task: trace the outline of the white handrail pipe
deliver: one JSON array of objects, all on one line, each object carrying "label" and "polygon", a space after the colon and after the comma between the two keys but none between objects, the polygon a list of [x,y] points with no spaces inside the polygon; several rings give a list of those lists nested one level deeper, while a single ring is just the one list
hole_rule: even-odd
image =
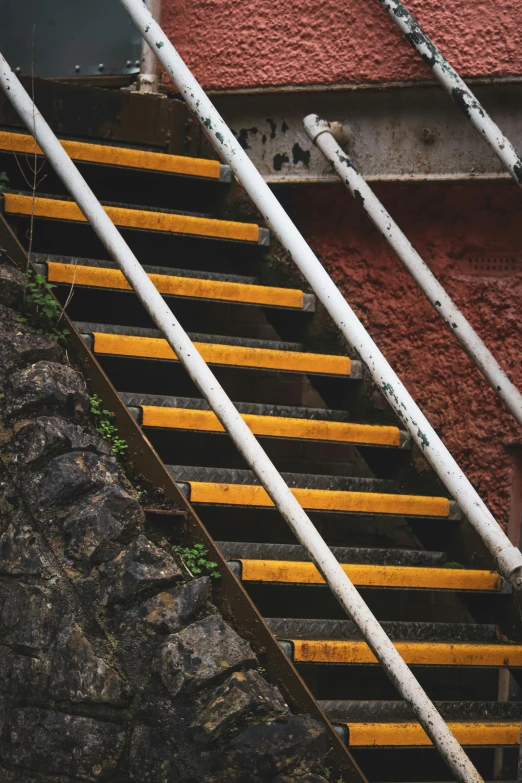
[{"label": "white handrail pipe", "polygon": [[[305,548],[339,602],[357,626],[374,654],[401,695],[414,711],[423,727],[460,783],[483,783],[483,780],[426,694],[316,529],[274,466],[168,306],[72,161],[5,60],[0,53],[0,85],[71,195],[114,260],[193,381],[208,401],[212,409],[300,542]],[[147,25],[153,18],[148,14]],[[137,1],[145,11],[142,0]]]},{"label": "white handrail pipe", "polygon": [[407,269],[438,313],[462,345],[470,358],[485,377],[495,392],[503,401],[518,423],[522,426],[522,395],[507,376],[496,360],[407,238],[354,166],[348,155],[341,147],[332,134],[331,124],[315,115],[311,114],[306,117],[303,123],[307,134],[331,164],[343,183],[345,184]]},{"label": "white handrail pipe", "polygon": [[448,93],[459,108],[489,145],[518,185],[522,187],[522,160],[514,147],[478,100],[474,94],[425,32],[401,0],[379,0],[381,5],[421,57],[423,61],[431,70],[441,85]]},{"label": "white handrail pipe", "polygon": [[361,356],[374,380],[451,494],[457,501],[495,559],[502,574],[518,587],[522,587],[522,554],[509,540],[388,363],[322,265],[268,186],[158,24],[153,19],[140,0],[120,0],[141,33],[155,53],[178,90],[202,125],[210,141],[223,160],[228,163],[272,230],[289,253],[347,341]]}]

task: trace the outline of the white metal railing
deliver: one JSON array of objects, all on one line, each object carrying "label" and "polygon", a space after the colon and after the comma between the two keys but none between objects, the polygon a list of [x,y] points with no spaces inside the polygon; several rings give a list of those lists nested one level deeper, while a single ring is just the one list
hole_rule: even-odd
[{"label": "white metal railing", "polygon": [[[5,60],[0,53],[0,85],[95,232],[164,336],[189,375],[206,399],[245,460],[251,467],[298,540],[303,545],[341,605],[357,626],[374,654],[405,701],[410,704],[420,722],[458,781],[462,783],[484,783],[481,777],[373,614],[364,601],[260,445],[121,235]],[[144,28],[150,29],[153,20],[148,10]],[[167,39],[155,30],[154,38],[157,43]],[[142,10],[146,11],[141,0],[137,0]],[[216,120],[208,118],[210,125]]]},{"label": "white metal railing", "polygon": [[308,135],[331,164],[343,183],[357,199],[382,235],[410,273],[440,316],[463,346],[466,352],[488,381],[495,392],[503,401],[518,423],[522,426],[522,395],[507,376],[494,357],[477,334],[379,200],[364,179],[355,168],[347,153],[340,146],[334,136],[331,124],[315,115],[309,115],[304,120],[303,124]]},{"label": "white metal railing", "polygon": [[431,70],[441,85],[449,94],[460,109],[490,146],[517,184],[522,187],[522,160],[513,146],[459,75],[424,31],[401,0],[378,0],[393,21],[420,55],[423,61]]}]

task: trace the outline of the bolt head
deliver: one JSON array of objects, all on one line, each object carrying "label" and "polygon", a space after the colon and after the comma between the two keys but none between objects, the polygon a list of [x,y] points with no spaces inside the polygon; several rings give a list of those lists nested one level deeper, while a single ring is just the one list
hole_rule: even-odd
[{"label": "bolt head", "polygon": [[100,63],[98,67],[99,72],[104,70],[104,64],[102,63]]},{"label": "bolt head", "polygon": [[76,65],[75,67],[75,71],[78,72],[81,70],[81,66],[80,65]]}]

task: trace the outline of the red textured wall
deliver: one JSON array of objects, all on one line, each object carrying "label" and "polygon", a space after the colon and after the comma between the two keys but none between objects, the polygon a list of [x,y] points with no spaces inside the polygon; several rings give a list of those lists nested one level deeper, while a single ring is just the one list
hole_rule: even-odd
[{"label": "red textured wall", "polygon": [[[520,430],[505,409],[392,252],[348,192],[336,186],[309,186],[294,190],[292,209],[294,218],[377,343],[501,524],[507,523],[511,477],[511,458],[506,447],[520,437]],[[375,191],[380,198],[515,383],[522,389],[521,340],[522,292],[522,259],[519,224],[512,216],[522,209],[520,190],[508,184],[394,185],[378,186]],[[497,278],[468,276],[468,258],[516,258],[517,273]]]},{"label": "red textured wall", "polygon": [[[426,78],[429,72],[398,31],[376,0],[322,0],[163,0],[162,24],[183,57],[205,87],[220,88],[277,85],[301,85],[387,81]],[[442,2],[408,0],[407,5],[452,63],[466,75],[509,75],[522,73],[522,0],[446,0]]]}]

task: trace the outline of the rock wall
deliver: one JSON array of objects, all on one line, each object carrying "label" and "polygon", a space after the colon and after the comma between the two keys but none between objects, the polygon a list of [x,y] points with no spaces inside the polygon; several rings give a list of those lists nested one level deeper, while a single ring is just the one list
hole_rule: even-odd
[{"label": "rock wall", "polygon": [[97,433],[89,415],[89,394],[85,380],[53,338],[16,321],[23,294],[24,275],[4,264],[0,269],[0,783],[53,783],[79,781],[169,783],[223,782],[324,783],[322,760],[327,750],[324,727],[306,715],[291,715],[280,691],[265,680],[251,648],[212,605],[212,578],[187,578],[186,570],[168,544],[149,529],[136,492],[107,443]]}]

